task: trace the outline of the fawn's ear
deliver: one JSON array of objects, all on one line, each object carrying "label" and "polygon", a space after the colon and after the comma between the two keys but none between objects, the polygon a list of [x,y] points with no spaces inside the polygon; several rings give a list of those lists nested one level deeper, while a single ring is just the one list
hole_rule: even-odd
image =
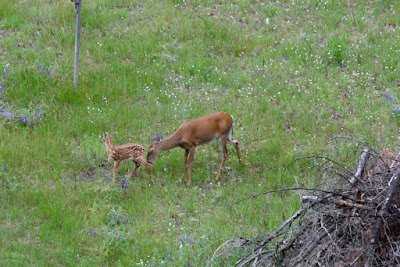
[{"label": "fawn's ear", "polygon": [[114,131],[112,134],[111,132],[110,136],[109,134],[110,138],[114,137],[115,133]]}]

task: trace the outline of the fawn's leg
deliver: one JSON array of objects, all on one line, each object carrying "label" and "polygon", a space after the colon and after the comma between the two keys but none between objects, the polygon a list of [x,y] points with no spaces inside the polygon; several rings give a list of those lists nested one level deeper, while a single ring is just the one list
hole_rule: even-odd
[{"label": "fawn's leg", "polygon": [[130,176],[131,178],[137,169],[138,167],[139,169],[140,165],[138,162],[134,161],[135,166],[133,170],[132,168],[132,170],[129,174],[129,178]]},{"label": "fawn's leg", "polygon": [[114,161],[114,171],[112,181],[115,182],[115,178],[117,174],[118,169],[120,162],[121,161]]},{"label": "fawn's leg", "polygon": [[151,164],[146,162],[146,161],[143,157],[143,156],[141,157],[136,159],[140,164],[144,166],[148,169],[151,183],[154,183],[152,176],[152,166]]}]

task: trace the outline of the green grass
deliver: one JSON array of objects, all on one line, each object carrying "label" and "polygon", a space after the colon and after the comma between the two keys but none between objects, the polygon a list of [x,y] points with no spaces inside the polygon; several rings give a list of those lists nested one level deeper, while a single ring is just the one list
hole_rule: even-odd
[{"label": "green grass", "polygon": [[[374,147],[396,149],[399,138],[398,132],[399,120],[391,111],[398,105],[399,67],[399,21],[400,4],[395,1],[288,1],[270,2],[238,1],[84,1],[82,8],[82,28],[79,69],[79,88],[72,86],[75,33],[75,11],[71,1],[0,2],[0,70],[8,70],[8,77],[0,76],[5,93],[0,104],[32,117],[40,105],[43,115],[42,122],[27,126],[19,121],[0,118],[0,264],[5,265],[130,265],[154,263],[172,266],[193,264],[199,267],[209,262],[215,250],[228,239],[239,236],[250,237],[264,234],[280,225],[282,212],[289,216],[299,207],[298,195],[289,193],[264,196],[232,206],[235,201],[263,191],[314,183],[313,178],[298,180],[308,174],[301,165],[282,175],[284,168],[299,155],[311,155],[329,151],[331,136],[340,134],[359,138]],[[223,170],[221,184],[213,183],[222,156],[216,143],[198,147],[192,171],[192,187],[186,188],[179,178],[183,162],[183,150],[177,149],[162,153],[154,164],[155,185],[150,186],[147,170],[140,168],[125,190],[117,183],[111,184],[112,164],[107,162],[105,149],[99,141],[103,133],[116,131],[115,144],[133,142],[148,146],[155,134],[171,135],[185,119],[195,118],[216,111],[227,111],[235,117],[234,137],[239,140],[245,162],[240,167],[233,147],[228,147],[229,157]],[[113,225],[121,237],[107,233],[107,222],[114,213],[127,222]],[[117,181],[126,176],[133,163],[122,162]],[[222,266],[233,264],[238,255],[213,263]],[[394,98],[390,104],[384,97],[385,92]],[[41,72],[39,65],[50,70],[51,74]]]}]

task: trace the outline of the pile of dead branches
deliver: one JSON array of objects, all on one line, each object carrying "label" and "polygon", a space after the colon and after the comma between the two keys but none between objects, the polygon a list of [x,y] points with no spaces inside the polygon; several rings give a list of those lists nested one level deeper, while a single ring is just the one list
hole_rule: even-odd
[{"label": "pile of dead branches", "polygon": [[318,168],[318,173],[326,183],[319,188],[300,187],[268,191],[252,196],[248,199],[275,192],[290,191],[299,192],[302,202],[301,208],[272,233],[251,239],[241,238],[232,239],[220,246],[215,253],[213,259],[235,255],[237,266],[336,266],[400,266],[400,256],[400,156],[386,150],[379,153],[368,147],[360,147],[352,152],[356,156],[352,168],[326,157],[306,157],[295,161],[312,160]]}]

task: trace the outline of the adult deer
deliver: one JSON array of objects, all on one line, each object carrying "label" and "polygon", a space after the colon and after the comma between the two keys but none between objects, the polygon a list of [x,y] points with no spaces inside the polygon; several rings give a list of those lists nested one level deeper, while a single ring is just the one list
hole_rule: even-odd
[{"label": "adult deer", "polygon": [[120,146],[116,146],[112,145],[111,139],[115,136],[115,131],[109,135],[104,134],[103,138],[100,142],[105,144],[106,149],[107,153],[108,159],[114,161],[114,171],[112,181],[115,182],[115,180],[120,162],[124,160],[129,159],[134,161],[135,165],[134,169],[129,173],[129,177],[131,177],[140,165],[144,165],[148,169],[151,183],[153,183],[152,174],[152,168],[151,164],[147,163],[144,157],[145,149],[143,146],[133,143]]},{"label": "adult deer", "polygon": [[188,178],[186,184],[189,187],[191,183],[191,168],[196,149],[197,146],[208,143],[216,139],[219,139],[222,148],[223,156],[217,175],[216,180],[219,181],[222,169],[227,156],[227,151],[226,144],[228,143],[234,146],[238,155],[239,163],[241,162],[241,155],[238,141],[232,137],[233,127],[233,118],[228,114],[224,112],[217,112],[192,120],[188,120],[183,123],[176,132],[167,139],[163,141],[157,134],[154,138],[148,150],[147,158],[147,162],[151,164],[154,162],[160,152],[178,147],[185,149],[184,162],[181,178],[185,176],[186,165],[188,165]]}]

